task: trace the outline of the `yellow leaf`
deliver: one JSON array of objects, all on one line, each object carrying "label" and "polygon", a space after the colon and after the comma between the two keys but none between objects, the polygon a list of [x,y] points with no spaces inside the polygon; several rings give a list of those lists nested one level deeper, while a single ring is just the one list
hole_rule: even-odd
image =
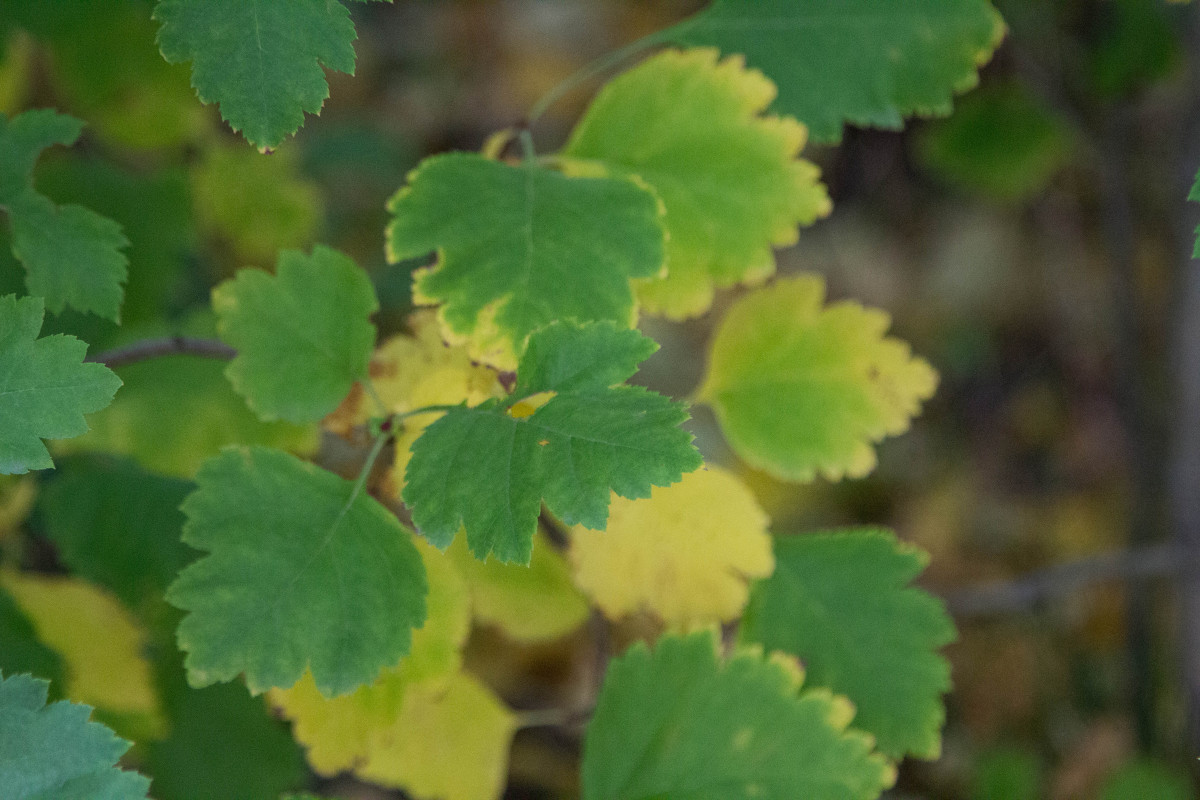
[{"label": "yellow leaf", "polygon": [[416,539],[425,567],[430,589],[427,599],[427,618],[423,627],[414,633],[412,649],[396,668],[385,671],[374,683],[360,688],[351,694],[330,699],[320,694],[309,672],[291,689],[270,691],[269,700],[294,722],[294,735],[308,750],[308,760],[314,770],[323,775],[333,775],[363,762],[370,754],[372,732],[389,728],[399,717],[406,692],[414,685],[443,685],[461,666],[461,651],[470,630],[469,597],[466,585],[449,559],[428,544]]},{"label": "yellow leaf", "polygon": [[606,531],[595,531],[578,526],[572,530],[570,555],[577,583],[609,617],[613,619],[646,607],[669,624],[691,628],[738,617],[747,601],[747,580],[769,576],[775,567],[768,527],[769,521],[744,483],[726,471],[711,466],[689,474],[672,486],[654,488],[649,499],[633,500],[613,496]]},{"label": "yellow leaf", "polygon": [[511,738],[516,729],[516,717],[488,688],[466,673],[459,672],[444,686],[425,684],[414,686],[406,693],[401,714],[391,727],[372,732],[369,760],[357,771],[361,777],[383,785],[401,787],[419,800],[492,800],[499,797],[504,787]]},{"label": "yellow leaf", "polygon": [[0,480],[0,540],[16,529],[28,518],[37,496],[37,482],[29,477],[3,476]]},{"label": "yellow leaf", "polygon": [[75,579],[3,571],[0,575],[0,585],[9,592],[33,625],[38,639],[63,657],[67,674],[66,694],[69,700],[90,705],[104,711],[129,717],[127,723],[137,725],[149,735],[157,733],[163,724],[149,664],[144,655],[148,646],[148,637],[114,597],[89,583]]},{"label": "yellow leaf", "polygon": [[470,553],[465,536],[459,535],[447,552],[466,579],[471,591],[474,618],[478,621],[498,627],[512,640],[531,642],[555,639],[573,631],[581,625],[588,615],[588,604],[572,584],[568,565],[544,536],[537,537],[529,566],[504,563],[492,558],[483,563]]}]

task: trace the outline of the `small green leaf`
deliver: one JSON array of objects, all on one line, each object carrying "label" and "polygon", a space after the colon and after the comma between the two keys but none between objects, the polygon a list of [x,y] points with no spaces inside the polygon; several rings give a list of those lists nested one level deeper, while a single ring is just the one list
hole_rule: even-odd
[{"label": "small green leaf", "polygon": [[281,419],[299,423],[319,420],[338,406],[356,381],[365,377],[377,332],[368,317],[379,308],[370,279],[351,259],[332,249],[318,246],[309,257],[293,250],[281,253],[275,276],[257,269],[240,270],[236,277],[214,288],[212,296],[221,338],[239,351],[225,371],[231,383],[262,420]]},{"label": "small green leaf", "polygon": [[[650,349],[641,335],[609,323],[556,323],[532,335],[528,359],[518,369],[518,392],[507,403],[493,399],[475,407],[458,406],[428,427],[413,445],[403,495],[419,531],[438,547],[446,548],[463,525],[471,551],[481,560],[493,553],[500,561],[528,563],[542,501],[565,522],[598,529],[604,527],[611,491],[628,498],[647,497],[651,487],[669,485],[702,464],[689,435],[678,427],[689,418],[683,405],[638,387],[611,385],[634,371],[638,362]],[[518,407],[524,398],[548,391],[556,394],[537,409]]]},{"label": "small green leaf", "polygon": [[870,737],[846,728],[850,713],[846,703],[822,690],[801,690],[799,670],[781,659],[764,659],[758,650],[737,650],[724,664],[718,660],[716,638],[707,632],[684,637],[669,635],[660,639],[653,652],[639,642],[610,664],[584,743],[582,778],[584,800],[628,800],[632,798],[687,798],[694,800],[873,800],[895,780],[894,767],[872,751]]},{"label": "small green leaf", "polygon": [[828,534],[778,537],[775,541],[776,570],[773,576],[755,585],[741,628],[742,640],[794,655],[804,663],[810,685],[822,686],[848,698],[857,708],[853,726],[875,735],[879,752],[898,760],[908,753],[931,760],[940,754],[940,732],[945,714],[941,695],[950,690],[950,666],[938,650],[955,639],[955,629],[940,600],[907,584],[921,572],[928,560],[924,553],[898,542],[891,532],[879,529],[860,529]]},{"label": "small green leaf", "polygon": [[87,345],[71,336],[57,335],[37,339],[43,320],[42,298],[20,298],[10,295],[0,297],[0,474],[20,474],[30,470],[52,468],[53,463],[42,439],[60,439],[82,435],[89,429],[82,415],[100,410],[109,404],[122,382],[102,364],[83,363]]},{"label": "small green leaf", "polygon": [[664,238],[659,201],[650,191],[625,178],[573,178],[530,164],[512,166],[472,154],[456,153],[428,158],[409,177],[409,184],[389,201],[393,219],[387,231],[389,258],[393,261],[439,252],[438,263],[415,274],[414,299],[420,304],[443,304],[438,315],[453,341],[466,342],[474,358],[504,369],[513,369],[531,332],[558,319],[611,320],[629,328],[635,320],[635,302],[629,279],[654,277],[664,268]]},{"label": "small green leaf", "polygon": [[950,112],[952,96],[977,84],[977,68],[988,60],[1006,30],[1003,21],[987,0],[912,0],[903,3],[874,0],[756,0],[714,0],[708,8],[660,35],[661,39],[687,46],[714,46],[729,54],[744,53],[749,66],[762,70],[781,86],[775,109],[795,117],[808,126],[816,142],[837,142],[844,124],[900,129],[907,114],[944,116]]},{"label": "small green leaf", "polygon": [[394,664],[410,650],[412,631],[425,620],[426,579],[418,551],[394,515],[345,480],[285,453],[262,448],[229,448],[200,468],[197,490],[182,505],[187,519],[183,537],[186,543],[210,554],[185,569],[167,592],[167,601],[191,613],[179,625],[178,639],[193,687],[231,680],[243,672],[251,692],[294,685],[309,668],[320,691],[328,696],[345,694]]},{"label": "small green leaf", "polygon": [[45,108],[25,113],[10,120],[0,113],[0,206],[7,211],[12,232],[12,253],[25,265],[29,293],[43,297],[46,308],[57,314],[67,306],[118,322],[127,270],[127,259],[120,251],[129,244],[118,224],[84,207],[73,205],[58,206],[36,191],[32,184],[32,170],[41,152],[54,144],[70,145],[78,138],[83,123]]},{"label": "small green leaf", "polygon": [[[711,306],[715,288],[764,279],[776,269],[772,247],[795,244],[798,225],[807,225],[830,212],[830,202],[815,165],[796,158],[808,135],[804,126],[791,119],[760,116],[777,93],[773,83],[757,71],[745,69],[739,57],[718,61],[717,50],[704,49],[685,52],[667,51],[617,77],[603,88],[572,135],[563,155],[596,163],[608,173],[635,175],[652,187],[664,202],[667,233],[667,276],[639,283],[638,296],[648,310],[676,319],[701,314]],[[573,170],[586,170],[587,164],[575,164]]]},{"label": "small green leaf", "polygon": [[153,16],[162,24],[157,38],[164,58],[171,63],[192,62],[192,83],[202,103],[218,103],[222,117],[252,144],[260,148],[274,148],[304,123],[304,112],[319,113],[329,90],[322,67],[352,75],[356,64],[353,43],[357,35],[346,6],[333,0],[159,0]]},{"label": "small green leaf", "polygon": [[130,745],[101,724],[89,721],[91,708],[63,701],[46,706],[48,683],[23,674],[5,678],[0,674],[0,784],[4,789],[6,800],[73,800],[84,797],[99,800],[146,800],[150,782],[140,775],[118,769],[115,765]]}]

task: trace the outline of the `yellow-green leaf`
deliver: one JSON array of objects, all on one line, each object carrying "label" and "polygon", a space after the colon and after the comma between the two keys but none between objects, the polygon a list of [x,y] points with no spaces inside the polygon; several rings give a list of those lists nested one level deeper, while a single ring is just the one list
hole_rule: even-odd
[{"label": "yellow-green leaf", "polygon": [[767,531],[768,519],[751,492],[736,476],[712,466],[685,475],[679,483],[653,489],[649,498],[635,500],[613,497],[606,530],[596,531],[577,526],[571,531],[571,556],[576,582],[611,619],[645,609],[652,611],[669,624],[687,627],[732,620],[739,615],[748,598],[747,580],[769,576],[774,568],[771,538]]},{"label": "yellow-green leaf", "polygon": [[824,306],[824,283],[819,276],[807,275],[784,280],[743,297],[725,316],[712,343],[707,377],[699,393],[701,401],[713,407],[728,441],[745,461],[780,478],[807,482],[819,473],[832,480],[866,475],[877,462],[872,445],[885,437],[902,433],[936,388],[937,375],[926,361],[912,356],[907,343],[884,335],[891,321],[886,313],[846,301]]},{"label": "yellow-green leaf", "polygon": [[[598,95],[563,151],[568,158],[589,160],[607,173],[636,175],[654,189],[663,202],[668,233],[666,277],[639,282],[638,295],[646,310],[676,319],[698,315],[710,308],[715,288],[765,279],[776,269],[772,247],[795,244],[798,225],[807,225],[830,212],[830,201],[814,164],[796,158],[808,138],[805,127],[793,119],[761,116],[776,96],[776,86],[759,71],[746,69],[741,57],[720,58],[715,48],[664,52],[611,81]],[[586,164],[573,164],[574,171],[586,171]]]}]

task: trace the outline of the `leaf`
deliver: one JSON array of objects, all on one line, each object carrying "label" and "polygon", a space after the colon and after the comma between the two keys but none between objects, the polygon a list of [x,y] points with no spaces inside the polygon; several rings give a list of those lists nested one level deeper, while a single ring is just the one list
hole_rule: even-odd
[{"label": "leaf", "polygon": [[983,754],[972,782],[971,800],[1035,800],[1042,795],[1042,767],[1037,756],[1028,750],[1005,747],[995,747]]},{"label": "leaf", "polygon": [[919,0],[903,3],[881,3],[876,0],[810,0],[799,4],[791,0],[714,0],[708,8],[659,35],[659,39],[685,46],[716,47],[726,53],[744,53],[749,66],[762,70],[781,87],[774,109],[795,117],[808,126],[816,142],[837,142],[844,123],[899,130],[906,115],[944,116],[950,113],[952,96],[977,85],[977,68],[988,60],[1006,31],[1003,21],[987,0]]},{"label": "leaf", "polygon": [[281,418],[296,423],[316,421],[336,408],[357,380],[365,378],[377,331],[369,318],[379,307],[369,278],[352,260],[331,248],[317,246],[310,257],[296,251],[281,252],[275,276],[260,270],[247,269],[213,289],[212,299],[221,338],[239,352],[224,371],[234,388],[264,422]]},{"label": "leaf", "polygon": [[426,681],[442,687],[461,665],[461,652],[470,630],[470,603],[466,585],[449,559],[428,545],[418,545],[429,582],[428,613],[424,626],[414,633],[412,649],[396,666],[386,670],[372,683],[344,696],[332,698],[322,697],[309,673],[291,689],[271,690],[270,702],[294,723],[294,736],[307,747],[308,762],[319,774],[330,776],[359,766],[371,758],[374,734],[392,727],[400,717],[403,700],[411,687]]},{"label": "leaf", "polygon": [[745,69],[737,56],[719,62],[716,49],[663,52],[612,80],[602,89],[575,130],[562,155],[597,162],[601,169],[616,175],[635,175],[653,188],[664,204],[667,232],[667,275],[638,284],[638,296],[647,310],[677,319],[700,315],[712,305],[714,288],[762,280],[775,271],[772,247],[795,244],[798,225],[807,225],[830,212],[830,202],[815,165],[796,158],[808,136],[804,127],[791,119],[760,116],[776,94],[776,86],[759,72]]},{"label": "leaf", "polygon": [[234,392],[223,374],[225,363],[198,357],[182,356],[147,361],[117,368],[125,385],[110,407],[89,419],[93,431],[58,448],[65,452],[98,451],[128,455],[150,471],[191,478],[205,461],[230,444],[262,445],[309,452],[317,447],[315,426],[297,426],[287,423],[262,423],[247,407],[244,401]]},{"label": "leaf", "polygon": [[318,114],[329,92],[322,67],[353,75],[355,65],[354,42],[356,34],[347,8],[333,0],[159,0],[153,17],[162,24],[157,38],[164,58],[170,63],[192,62],[192,83],[202,103],[219,103],[222,118],[257,148],[274,148],[304,123],[304,112]]},{"label": "leaf", "polygon": [[343,694],[373,679],[383,667],[394,665],[410,648],[412,631],[425,617],[426,582],[419,555],[394,515],[343,479],[285,453],[264,448],[230,448],[204,464],[197,477],[198,489],[184,501],[184,542],[210,554],[186,568],[168,590],[167,602],[191,613],[179,624],[178,639],[193,687],[232,680],[244,671],[247,686],[256,694],[272,687],[290,687],[310,668],[320,691],[328,696]]},{"label": "leaf", "polygon": [[1139,759],[1125,765],[1118,769],[1105,784],[1100,795],[1100,800],[1147,800],[1152,797],[1156,800],[1186,800],[1196,797],[1185,774],[1169,768],[1163,764],[1146,759]]},{"label": "leaf", "polygon": [[369,759],[356,771],[364,778],[382,785],[400,787],[419,800],[498,800],[504,788],[510,743],[516,728],[516,718],[487,687],[466,673],[458,672],[444,685],[422,684],[411,688],[405,695],[400,714],[391,727],[373,733]]},{"label": "leaf", "polygon": [[24,674],[7,677],[0,676],[0,785],[5,786],[5,797],[14,800],[69,800],[86,796],[95,800],[146,800],[150,782],[135,773],[120,770],[114,766],[130,745],[99,723],[88,721],[91,708],[62,701],[47,706],[47,683]]},{"label": "leaf", "polygon": [[73,701],[87,703],[134,730],[151,735],[162,727],[161,711],[146,657],[147,634],[113,596],[90,584],[76,579],[42,576],[25,573],[3,572],[0,576],[0,586],[11,595],[32,624],[39,640],[62,657],[66,670],[65,695]]},{"label": "leaf", "polygon": [[768,577],[774,568],[771,538],[767,531],[769,521],[747,486],[732,474],[712,466],[688,474],[671,487],[654,487],[649,498],[636,500],[614,498],[610,506],[608,526],[601,532],[578,527],[571,531],[570,554],[576,582],[609,618],[616,619],[646,607],[670,625],[690,628],[711,623],[731,621],[740,615],[748,596],[747,579]]},{"label": "leaf", "polygon": [[725,316],[711,345],[708,374],[698,396],[715,409],[722,430],[739,456],[750,464],[780,478],[808,482],[818,473],[832,480],[866,475],[876,464],[872,443],[906,430],[922,402],[933,395],[938,376],[925,361],[912,357],[907,344],[883,335],[890,323],[887,314],[845,301],[823,308],[824,285],[820,277],[808,275],[784,280],[741,298]]},{"label": "leaf", "polygon": [[65,685],[65,667],[61,656],[38,639],[32,623],[9,594],[0,588],[0,642],[4,643],[0,650],[0,671],[9,674],[26,672],[51,681],[57,691],[61,692]]},{"label": "leaf", "polygon": [[79,137],[83,122],[44,108],[9,119],[0,113],[0,206],[7,211],[12,232],[12,252],[25,265],[29,293],[44,298],[46,308],[57,314],[67,306],[119,322],[127,262],[121,250],[129,244],[118,224],[83,207],[74,205],[58,206],[32,188],[32,170],[42,151],[53,145],[70,145]]},{"label": "leaf", "polygon": [[626,800],[630,798],[685,797],[697,800],[782,800],[789,797],[816,800],[872,800],[895,780],[895,769],[872,750],[869,736],[845,728],[852,713],[845,702],[823,690],[800,690],[801,678],[796,665],[777,658],[766,659],[756,650],[738,650],[724,663],[718,662],[716,637],[706,632],[687,636],[665,635],[652,651],[639,642],[610,664],[584,744],[582,779],[584,800]]},{"label": "leaf", "polygon": [[954,640],[956,631],[941,602],[925,592],[907,585],[921,572],[929,559],[923,552],[897,541],[893,533],[880,529],[858,529],[827,534],[779,537],[775,540],[776,574],[755,587],[740,630],[742,640],[794,655],[805,664],[809,683],[847,697],[858,709],[853,725],[876,736],[878,751],[898,760],[908,753],[931,760],[940,754],[940,730],[945,717],[942,695],[950,690],[950,666],[938,650]]},{"label": "leaf", "polygon": [[220,238],[240,257],[241,262],[263,266],[274,262],[279,250],[306,248],[314,243],[322,220],[323,206],[319,185],[302,176],[298,162],[291,150],[277,152],[268,157],[247,149],[231,147],[213,147],[193,170],[191,177],[196,219],[202,228]]},{"label": "leaf", "polygon": [[39,297],[21,298],[9,295],[0,297],[0,474],[21,474],[33,469],[52,469],[53,463],[42,439],[61,439],[86,434],[88,427],[83,415],[100,410],[109,404],[122,381],[102,364],[83,363],[87,345],[71,336],[59,335],[37,338],[43,319],[43,301]]},{"label": "leaf", "polygon": [[659,200],[648,190],[626,178],[573,178],[528,164],[513,166],[462,152],[427,158],[409,177],[409,183],[388,204],[393,217],[386,233],[390,261],[439,253],[437,264],[414,275],[414,301],[420,304],[443,304],[438,314],[451,343],[466,343],[473,358],[502,369],[512,369],[532,331],[561,318],[585,321],[610,320],[631,327],[636,315],[630,279],[656,276],[664,266],[664,238]]},{"label": "leaf", "polygon": [[[635,331],[623,330],[613,323],[578,324],[568,322],[552,324],[534,334],[518,371],[517,392],[505,402],[492,400],[473,408],[458,406],[428,427],[412,447],[403,496],[419,531],[436,546],[446,548],[463,525],[472,554],[483,561],[492,553],[501,561],[528,563],[542,500],[563,522],[599,528],[605,524],[611,491],[631,499],[648,495],[651,486],[670,484],[701,464],[689,434],[677,427],[688,418],[683,406],[639,387],[611,385],[631,375],[655,345]],[[528,416],[511,413],[520,402],[548,391],[556,394]]]},{"label": "leaf", "polygon": [[471,555],[464,538],[458,538],[445,553],[466,579],[471,593],[473,617],[479,622],[496,626],[511,640],[528,643],[557,639],[577,629],[588,618],[588,604],[572,583],[568,565],[544,536],[539,536],[532,553],[529,565],[506,564],[493,560],[482,562]]},{"label": "leaf", "polygon": [[129,608],[136,610],[160,601],[163,593],[176,574],[197,555],[179,540],[184,518],[178,507],[193,487],[191,483],[148,473],[125,459],[75,458],[64,461],[38,501],[46,537],[55,544],[63,561],[75,574],[108,588]]}]

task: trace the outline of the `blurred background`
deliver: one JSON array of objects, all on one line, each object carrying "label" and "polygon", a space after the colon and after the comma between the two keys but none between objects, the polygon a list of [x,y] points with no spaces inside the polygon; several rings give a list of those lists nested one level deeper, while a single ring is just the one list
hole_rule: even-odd
[{"label": "blurred background", "polygon": [[[831,300],[854,299],[892,313],[895,333],[940,370],[942,386],[910,433],[881,445],[879,470],[864,480],[789,486],[741,468],[702,409],[693,424],[703,452],[747,477],[780,533],[864,523],[889,525],[933,555],[923,585],[947,599],[959,625],[942,759],[904,764],[892,798],[1007,800],[1097,798],[1114,771],[1140,758],[1180,780],[1194,781],[1200,746],[1200,385],[1200,282],[1192,256],[1197,207],[1185,201],[1200,160],[1200,8],[1154,0],[1000,0],[1010,33],[974,90],[960,98],[948,120],[914,121],[902,132],[848,130],[840,146],[807,149],[830,189],[835,210],[779,256],[780,272],[811,271],[826,276]],[[270,156],[260,156],[195,100],[187,66],[169,67],[157,54],[148,0],[82,0],[48,4],[1,1],[0,113],[52,106],[88,122],[81,145],[42,158],[36,184],[56,202],[79,202],[122,223],[132,244],[124,326],[69,313],[48,320],[46,331],[71,331],[97,350],[164,332],[211,334],[208,289],[242,265],[273,265],[278,250],[325,243],[345,251],[371,272],[381,296],[383,332],[403,330],[409,308],[408,267],[384,264],[385,203],[420,157],[448,149],[478,150],[491,132],[517,123],[544,93],[589,60],[684,17],[704,3],[681,0],[397,0],[393,5],[352,3],[359,31],[357,76],[330,74],[331,95],[322,113]],[[220,444],[236,439],[312,447],[313,431],[257,423],[223,384],[219,364],[176,358],[126,368],[121,398],[71,450],[121,453],[171,495]],[[472,637],[468,663],[516,708],[566,705],[591,658],[590,630],[538,646],[521,646],[484,627]],[[522,730],[514,745],[508,798],[576,797],[579,729]],[[682,398],[700,383],[708,336],[735,292],[725,292],[708,315],[679,325],[646,318],[643,329],[664,345],[637,379]],[[0,550],[29,569],[63,568],[32,480],[0,483]],[[210,704],[146,757],[151,771],[233,769],[235,742],[214,734]],[[540,152],[558,148],[597,86],[591,84],[556,104],[533,131]],[[299,755],[284,736],[238,769],[299,774]],[[23,291],[21,269],[0,241],[0,294]],[[312,784],[347,798],[398,797],[344,779]],[[174,661],[161,669],[180,709],[188,704]],[[635,620],[613,637],[633,637],[649,623]],[[166,797],[239,796],[177,789]]]}]

